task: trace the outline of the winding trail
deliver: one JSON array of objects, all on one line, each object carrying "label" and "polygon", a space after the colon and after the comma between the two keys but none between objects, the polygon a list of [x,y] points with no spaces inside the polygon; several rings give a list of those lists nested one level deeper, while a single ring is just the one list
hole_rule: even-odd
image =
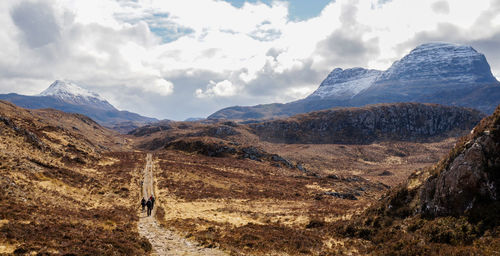
[{"label": "winding trail", "polygon": [[159,225],[155,217],[157,206],[161,205],[161,199],[157,198],[154,188],[154,184],[153,165],[152,154],[147,154],[146,158],[147,162],[144,171],[144,178],[142,188],[142,195],[147,199],[149,196],[154,195],[156,199],[154,208],[150,217],[146,216],[146,211],[140,213],[140,218],[138,226],[140,235],[146,237],[152,245],[153,249],[151,255],[228,255],[223,252],[216,249],[208,248],[204,248],[190,241],[189,241],[173,232],[164,228]]}]

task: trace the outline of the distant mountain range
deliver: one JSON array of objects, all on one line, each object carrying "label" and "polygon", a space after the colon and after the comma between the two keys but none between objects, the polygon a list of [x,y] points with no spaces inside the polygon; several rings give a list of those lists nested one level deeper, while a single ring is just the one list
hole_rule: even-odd
[{"label": "distant mountain range", "polygon": [[52,108],[66,112],[83,114],[90,117],[102,125],[119,131],[124,133],[149,123],[157,121],[157,119],[143,116],[131,112],[118,110],[107,101],[95,93],[82,88],[73,83],[57,80],[48,87],[48,88],[38,95],[32,96],[21,95],[13,93],[7,94],[0,94],[0,100],[5,100],[13,103],[21,107],[32,109]]},{"label": "distant mountain range", "polygon": [[492,113],[497,105],[500,104],[500,84],[492,74],[485,56],[469,46],[444,43],[428,43],[417,47],[399,61],[394,62],[388,70],[383,71],[360,68],[343,69],[339,68],[334,69],[320,85],[316,91],[304,99],[284,104],[268,104],[244,107],[240,106],[231,107],[220,110],[209,116],[208,119],[232,119],[236,120],[259,119],[268,119],[291,116],[296,114],[337,107],[354,107],[380,103],[409,102],[432,103],[475,108],[485,113]]}]

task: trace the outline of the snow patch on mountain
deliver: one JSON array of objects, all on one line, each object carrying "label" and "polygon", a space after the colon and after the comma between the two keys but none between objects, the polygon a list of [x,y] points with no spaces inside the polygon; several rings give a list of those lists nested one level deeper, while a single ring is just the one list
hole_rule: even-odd
[{"label": "snow patch on mountain", "polygon": [[335,68],[321,84],[317,90],[311,94],[308,98],[318,97],[322,99],[327,98],[344,98],[348,99],[353,97],[362,91],[370,87],[381,73],[379,70],[370,70],[362,68],[353,68],[344,70],[340,68]]},{"label": "snow patch on mountain", "polygon": [[80,87],[73,83],[60,80],[56,80],[55,82],[51,84],[48,88],[39,94],[41,96],[50,96],[54,97],[59,98],[66,101],[66,100],[73,101],[78,97],[89,100],[93,100],[96,99],[102,101],[107,101],[96,93],[90,91]]},{"label": "snow patch on mountain", "polygon": [[86,106],[106,111],[114,111],[118,110],[107,101],[96,93],[85,89],[73,83],[61,80],[57,80],[48,87],[48,88],[39,94],[38,96],[45,96],[52,97],[69,104],[81,106]]},{"label": "snow patch on mountain", "polygon": [[399,81],[405,83],[420,83],[423,81],[435,83],[472,83],[495,82],[496,80],[491,74],[490,68],[483,54],[479,53],[470,46],[461,45],[437,42],[438,43],[428,43],[420,45],[399,61],[394,62],[392,66],[378,77],[376,83],[381,84],[395,81]]}]

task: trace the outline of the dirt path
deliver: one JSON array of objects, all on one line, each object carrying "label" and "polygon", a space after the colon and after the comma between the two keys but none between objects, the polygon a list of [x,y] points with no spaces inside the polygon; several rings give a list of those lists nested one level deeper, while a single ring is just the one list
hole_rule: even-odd
[{"label": "dirt path", "polygon": [[[152,245],[153,249],[152,255],[228,255],[218,250],[201,247],[183,238],[172,231],[165,229],[159,225],[155,217],[156,210],[156,206],[161,205],[161,199],[156,198],[155,206],[152,213],[152,216],[147,217],[146,211],[140,213],[140,218],[138,226],[140,234],[148,239]],[[152,154],[147,154],[147,162],[144,171],[144,177],[142,191],[143,195],[146,199],[152,195],[156,196],[154,189],[154,182],[153,167]]]}]

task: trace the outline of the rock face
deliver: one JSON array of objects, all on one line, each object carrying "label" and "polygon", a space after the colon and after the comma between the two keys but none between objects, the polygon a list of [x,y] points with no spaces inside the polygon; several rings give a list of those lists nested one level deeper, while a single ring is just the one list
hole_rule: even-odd
[{"label": "rock face", "polygon": [[448,158],[439,169],[436,170],[437,174],[432,176],[426,180],[421,189],[420,196],[420,210],[423,214],[433,216],[444,216],[451,215],[456,216],[466,214],[473,214],[478,211],[488,211],[493,202],[497,204],[500,200],[500,105],[493,115],[483,120],[474,130],[473,134],[469,135],[462,143],[457,145]]},{"label": "rock face", "polygon": [[138,114],[126,111],[119,111],[108,102],[97,94],[82,88],[73,83],[58,80],[53,83],[45,90],[41,94],[34,96],[29,96],[14,94],[0,94],[0,100],[5,100],[13,103],[21,107],[32,109],[52,108],[66,112],[83,114],[90,117],[102,125],[116,130],[125,133],[138,127],[158,120],[154,118],[145,117]]},{"label": "rock face", "polygon": [[334,143],[357,144],[367,144],[375,141],[390,140],[426,140],[445,135],[453,130],[459,134],[468,131],[478,123],[482,116],[478,111],[459,107],[450,107],[431,104],[407,103],[398,103],[396,104],[382,104],[359,108],[352,108],[336,109],[314,112],[282,120],[263,122],[249,125],[253,132],[263,140],[274,142],[291,143],[306,143],[323,144]]},{"label": "rock face", "polygon": [[332,71],[315,92],[304,99],[284,104],[270,104],[247,107],[232,107],[221,110],[211,115],[208,119],[262,119],[287,116],[335,107],[363,106],[369,104],[401,102],[409,102],[432,103],[475,108],[485,113],[492,113],[497,105],[500,104],[500,84],[492,74],[485,56],[469,46],[444,43],[429,43],[418,46],[407,55],[394,63],[387,71],[370,70],[359,68],[353,68],[344,70],[337,68]]}]

